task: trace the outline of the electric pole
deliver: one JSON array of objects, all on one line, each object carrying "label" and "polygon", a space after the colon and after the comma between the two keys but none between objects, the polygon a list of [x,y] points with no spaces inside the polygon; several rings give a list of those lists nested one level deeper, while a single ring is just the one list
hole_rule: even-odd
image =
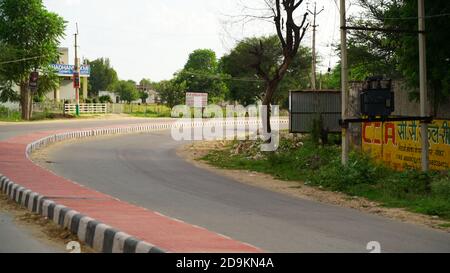
[{"label": "electric pole", "polygon": [[74,36],[75,36],[75,54],[74,73],[74,84],[76,99],[76,115],[79,116],[80,114],[80,109],[79,90],[79,85],[80,79],[79,81],[80,74],[80,70],[78,56],[78,48],[77,37],[79,33],[78,30],[78,24],[76,24],[76,32]]},{"label": "electric pole", "polygon": [[[347,47],[347,41],[346,18],[346,5],[345,0],[340,0],[340,17],[341,39],[341,90],[342,96],[341,100],[342,106],[342,119],[343,121],[347,119],[347,108],[349,95],[348,84],[348,70]],[[350,136],[348,132],[348,128],[344,125],[342,128],[342,165],[348,165],[349,154]]]},{"label": "electric pole", "polygon": [[[421,117],[427,117],[427,111],[426,107],[427,103],[427,75],[426,52],[426,47],[425,24],[425,13],[424,0],[419,0],[418,3],[419,37],[419,59],[420,81],[420,111]],[[426,122],[422,122],[421,127],[422,148],[421,153],[421,165],[424,172],[429,170],[429,153],[428,130],[428,125]]]},{"label": "electric pole", "polygon": [[312,46],[312,71],[311,86],[312,90],[316,91],[316,29],[319,25],[316,25],[316,18],[320,13],[324,11],[323,7],[318,13],[317,10],[316,3],[314,3],[314,12],[313,12],[308,9],[307,10],[309,13],[313,15],[313,22],[312,27],[313,31]]}]

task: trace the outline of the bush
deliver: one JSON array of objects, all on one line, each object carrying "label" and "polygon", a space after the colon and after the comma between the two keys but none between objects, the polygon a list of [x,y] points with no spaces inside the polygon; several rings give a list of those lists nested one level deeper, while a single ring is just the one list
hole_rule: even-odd
[{"label": "bush", "polygon": [[431,191],[434,196],[437,196],[446,199],[450,204],[450,177],[448,173],[447,175],[431,183]]},{"label": "bush", "polygon": [[431,187],[432,175],[429,173],[424,173],[419,171],[413,170],[407,170],[403,172],[394,172],[391,176],[380,183],[380,184],[386,193],[387,194],[394,197],[404,199],[414,199],[420,196],[425,196],[431,193]]},{"label": "bush", "polygon": [[12,110],[4,106],[0,105],[0,120],[11,121],[20,121],[21,119],[21,114],[20,112],[16,110]]},{"label": "bush", "polygon": [[113,103],[113,102],[110,96],[106,95],[102,96],[99,97],[99,102],[102,103]]}]

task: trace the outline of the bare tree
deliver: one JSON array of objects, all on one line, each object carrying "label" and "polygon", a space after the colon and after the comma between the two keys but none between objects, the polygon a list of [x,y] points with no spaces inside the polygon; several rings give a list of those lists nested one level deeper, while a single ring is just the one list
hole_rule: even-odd
[{"label": "bare tree", "polygon": [[281,44],[283,57],[277,65],[275,71],[265,71],[262,65],[265,53],[265,49],[262,42],[254,46],[250,53],[254,55],[256,61],[250,65],[255,69],[259,77],[265,81],[265,91],[262,103],[266,108],[263,113],[263,126],[266,133],[271,133],[270,119],[271,115],[271,105],[273,102],[273,98],[279,84],[281,82],[298,52],[301,42],[309,25],[306,21],[308,13],[306,12],[297,19],[295,14],[304,0],[264,0],[271,14],[258,17],[264,20],[268,18],[272,18],[275,25],[277,35]]}]

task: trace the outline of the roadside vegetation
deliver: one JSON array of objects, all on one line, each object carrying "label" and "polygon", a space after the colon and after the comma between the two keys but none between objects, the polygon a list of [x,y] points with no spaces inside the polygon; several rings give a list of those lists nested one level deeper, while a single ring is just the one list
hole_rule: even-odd
[{"label": "roadside vegetation", "polygon": [[345,167],[341,166],[339,139],[332,139],[329,145],[322,146],[317,144],[308,137],[296,137],[292,134],[282,133],[279,149],[275,152],[264,153],[259,150],[261,142],[249,141],[236,141],[228,142],[222,149],[212,151],[201,159],[219,168],[247,170],[270,174],[279,179],[289,181],[298,181],[300,187],[302,183],[325,190],[340,192],[353,196],[364,197],[370,200],[379,202],[386,207],[392,207],[405,208],[411,211],[439,217],[446,220],[450,220],[450,172],[431,172],[425,173],[414,170],[396,171],[380,163],[357,151],[351,152],[349,165]]},{"label": "roadside vegetation", "polygon": [[147,117],[151,118],[166,117],[171,117],[171,110],[169,107],[162,105],[143,105],[129,104],[125,104],[124,107],[124,113],[137,117]]},{"label": "roadside vegetation", "polygon": [[[46,110],[38,112],[33,112],[33,115],[29,121],[49,120],[60,119],[71,119],[75,118],[75,116],[69,115],[65,115],[60,112],[57,112]],[[22,118],[20,110],[19,112],[19,110],[10,109],[4,106],[0,106],[0,121],[9,122],[15,122],[26,121]]]}]

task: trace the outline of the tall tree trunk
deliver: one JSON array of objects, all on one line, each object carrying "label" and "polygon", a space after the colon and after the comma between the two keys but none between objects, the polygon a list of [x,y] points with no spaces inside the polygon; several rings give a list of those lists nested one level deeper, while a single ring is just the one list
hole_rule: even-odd
[{"label": "tall tree trunk", "polygon": [[28,83],[27,82],[23,82],[20,84],[21,104],[21,115],[23,120],[30,120],[31,118],[31,93],[28,87]]},{"label": "tall tree trunk", "polygon": [[267,86],[264,99],[263,100],[262,104],[265,108],[262,112],[262,121],[264,133],[269,135],[269,140],[268,138],[267,142],[271,142],[270,134],[272,133],[271,126],[271,108],[273,97],[275,91],[278,86],[279,81],[271,81],[271,82],[267,84]]}]

